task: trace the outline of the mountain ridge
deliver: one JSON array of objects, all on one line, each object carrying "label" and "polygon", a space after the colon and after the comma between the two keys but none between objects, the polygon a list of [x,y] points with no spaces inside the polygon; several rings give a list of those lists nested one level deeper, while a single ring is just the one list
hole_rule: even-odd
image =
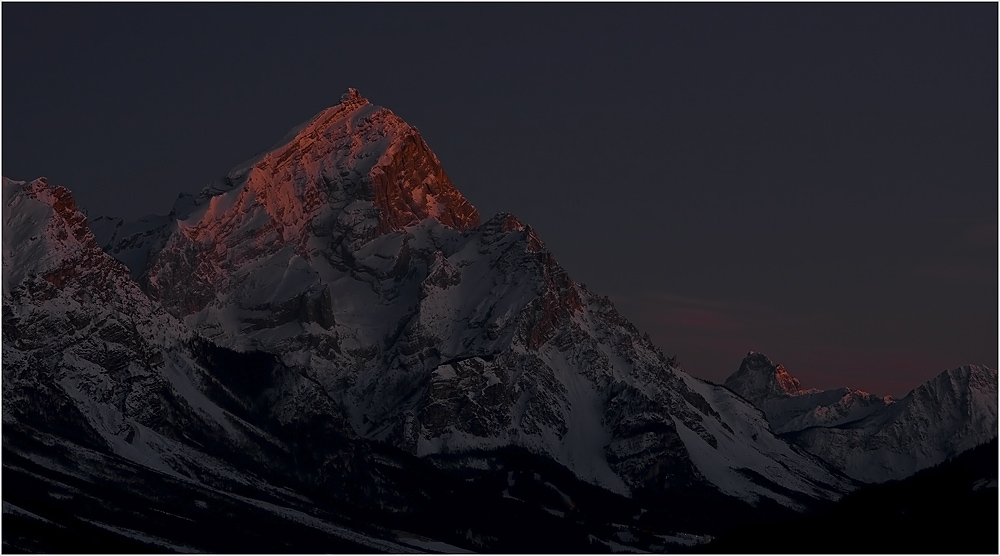
[{"label": "mountain ridge", "polygon": [[[476,500],[499,512],[506,500],[544,505],[536,511],[549,516],[545,499],[532,491],[574,493],[567,504],[602,513],[565,474],[538,475],[553,464],[613,492],[616,487],[595,479],[594,470],[529,448],[528,472],[510,466],[509,450],[525,448],[503,443],[484,450],[432,450],[421,457],[435,466],[421,468],[398,454],[376,452],[392,443],[358,438],[321,383],[269,355],[230,351],[197,338],[153,300],[143,295],[126,268],[100,250],[90,231],[81,228],[88,249],[67,248],[56,251],[73,259],[77,271],[54,284],[43,278],[51,264],[14,282],[6,271],[4,314],[4,474],[44,484],[43,490],[5,489],[5,512],[17,517],[13,538],[47,546],[20,526],[66,527],[65,514],[51,512],[50,492],[69,515],[101,516],[95,527],[125,541],[161,547],[219,546],[206,538],[164,536],[156,512],[135,507],[136,502],[102,501],[104,511],[74,502],[84,480],[88,499],[109,495],[133,497],[151,487],[156,497],[145,502],[177,516],[191,515],[178,497],[157,487],[165,480],[180,481],[178,488],[242,515],[262,509],[283,527],[300,522],[302,509],[319,515],[352,500],[381,521],[396,512],[412,515],[427,504],[429,472],[444,474],[433,481],[455,481],[448,474],[484,473],[474,484],[497,502]],[[802,492],[782,491],[766,481],[756,486],[743,475],[728,473],[749,493],[718,486],[700,473],[697,461],[670,468],[668,484],[645,488],[657,496],[627,503],[612,497],[621,521],[648,511],[637,504],[657,506],[656,497],[714,501],[712,512],[747,516],[744,503],[776,512],[782,503],[799,509],[817,497],[836,497],[849,484],[771,436],[784,460],[816,466],[809,474],[832,477],[832,485],[817,484]],[[690,410],[679,405],[673,429],[696,438],[675,438],[672,452],[660,454],[634,442],[633,427],[640,426],[642,435],[652,434],[647,419],[633,414],[627,405],[640,400],[649,410],[656,406],[633,387],[619,384],[616,388],[616,473],[623,475],[658,457],[685,454],[685,442],[704,442],[697,432],[685,433]],[[78,211],[63,219],[50,208],[60,191],[39,181],[32,196],[6,180],[5,249],[26,221],[58,238],[73,238],[62,229],[83,217]],[[481,234],[508,247],[518,242],[541,269],[555,264],[527,229],[505,214],[485,224]],[[321,520],[314,525],[348,545],[399,551],[402,536],[370,532],[356,524],[350,530]],[[718,527],[704,508],[693,520],[697,533],[663,537],[689,543]],[[471,426],[488,423],[492,415],[459,405],[437,415],[450,420],[454,409]],[[558,329],[557,320],[525,323],[525,340],[537,324],[536,340],[547,346]],[[441,376],[443,385],[477,378],[462,361],[443,362],[454,377]],[[550,427],[546,419],[559,416],[536,403],[521,426]],[[600,532],[601,543],[634,543],[635,533]],[[101,279],[107,282],[124,302],[90,296]],[[449,403],[448,388],[434,387],[427,409]],[[547,281],[557,288],[576,288],[554,265]],[[482,548],[499,541],[497,536],[462,541],[448,535],[451,542]],[[448,287],[453,282],[447,272],[430,274],[433,288]],[[681,389],[682,395],[722,419],[696,392]],[[453,497],[447,482],[432,494],[439,505]],[[16,211],[24,202],[49,206],[48,212]],[[399,479],[387,479],[393,472],[421,488],[399,491]],[[489,485],[498,472],[507,476],[502,493]],[[155,535],[135,531],[135,515],[143,515],[143,522]],[[667,517],[666,528],[692,521],[690,516]],[[420,417],[430,429],[437,425],[432,411]],[[593,529],[578,546],[593,546]],[[447,261],[437,252],[432,260],[442,269]],[[150,322],[135,328],[136,318],[146,315]],[[569,426],[562,434],[571,436],[583,430]],[[384,430],[390,440],[398,433],[393,427]],[[709,387],[686,377],[695,389]],[[720,389],[708,390],[732,403]],[[669,429],[657,432],[655,438],[669,437]],[[51,300],[74,310],[57,310]],[[476,522],[474,528],[490,528],[487,522]],[[408,523],[433,526],[410,517]],[[147,481],[141,492],[128,490]],[[421,472],[420,482],[407,474]],[[762,422],[742,424],[757,429]],[[133,516],[121,522],[120,512]]]},{"label": "mountain ridge", "polygon": [[[149,248],[138,282],[149,297],[199,335],[230,349],[278,353],[282,363],[317,385],[330,400],[344,408],[353,435],[397,446],[417,456],[516,446],[559,462],[590,482],[621,493],[707,483],[751,503],[764,496],[800,508],[795,496],[835,498],[850,485],[804,453],[768,434],[765,423],[724,390],[701,383],[669,363],[651,342],[616,312],[609,300],[573,282],[533,231],[508,214],[499,214],[480,226],[477,213],[454,188],[418,134],[389,111],[375,107],[353,90],[342,101],[293,131],[292,139],[228,174],[225,186],[210,184],[194,202],[176,202],[173,222],[144,233],[144,242],[102,240],[112,254],[129,260],[129,244]],[[719,449],[734,453],[724,464],[710,455]],[[792,499],[777,484],[794,485]],[[747,478],[744,468],[750,468],[761,480]]]},{"label": "mountain ridge", "polygon": [[[599,489],[623,507],[661,500],[713,500],[728,508],[782,508],[796,512],[839,498],[856,483],[808,451],[775,435],[765,413],[731,390],[693,378],[615,310],[612,302],[573,280],[530,226],[503,212],[482,223],[414,128],[351,89],[334,105],[296,128],[283,141],[192,196],[180,196],[169,214],[129,223],[105,218],[88,223],[66,190],[41,182],[4,182],[4,425],[19,456],[33,457],[32,431],[73,434],[66,451],[76,445],[199,485],[244,492],[295,508],[341,504],[353,497],[377,516],[414,512],[451,498],[455,480],[467,481],[498,498],[490,504],[541,503],[566,520],[574,501],[562,493]],[[768,391],[788,397],[817,394],[776,366]],[[411,473],[434,475],[439,491],[401,490],[393,476],[417,483]],[[40,413],[39,388],[64,411],[65,422]],[[712,509],[699,506],[697,520],[712,522]],[[544,476],[526,471],[531,467],[559,469]],[[460,541],[480,550],[493,541]],[[614,542],[635,543],[631,532]]]},{"label": "mountain ridge", "polygon": [[750,352],[737,371],[725,381],[726,386],[762,410],[774,430],[858,480],[871,483],[904,478],[920,470],[934,465],[997,436],[997,371],[983,365],[966,365],[945,371],[915,388],[898,400],[848,388],[824,390],[802,390],[797,379],[784,381],[797,387],[791,390],[777,387],[778,376],[791,376],[782,366],[773,364],[765,355]]}]

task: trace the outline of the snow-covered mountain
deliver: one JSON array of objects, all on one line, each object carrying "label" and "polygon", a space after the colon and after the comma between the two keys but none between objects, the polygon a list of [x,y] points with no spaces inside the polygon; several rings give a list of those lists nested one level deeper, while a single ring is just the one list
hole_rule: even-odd
[{"label": "snow-covered mountain", "polygon": [[[51,436],[70,442],[74,450],[98,450],[178,479],[193,479],[211,484],[264,484],[248,477],[259,466],[275,463],[277,453],[290,451],[285,441],[262,429],[263,421],[254,418],[237,385],[225,384],[222,370],[211,364],[212,349],[157,303],[149,299],[130,276],[126,267],[102,251],[67,189],[50,185],[45,179],[19,183],[5,178],[3,184],[3,419],[5,448],[16,432],[28,437]],[[325,414],[327,419],[336,415],[336,408],[313,393],[315,386],[296,374],[275,372],[270,387],[284,389],[297,399],[297,407]],[[253,454],[254,462],[241,461],[235,454]],[[286,405],[279,399],[270,410],[279,410]],[[305,422],[309,416],[301,412],[293,417]]]},{"label": "snow-covered mountain", "polygon": [[[394,454],[378,455],[352,435],[343,413],[314,382],[266,353],[235,353],[202,340],[141,290],[125,266],[102,251],[68,191],[40,179],[28,183],[3,179],[3,398],[4,548],[72,552],[88,547],[96,552],[163,550],[197,551],[259,550],[311,552],[336,546],[345,551],[412,551],[412,542],[398,542],[394,534],[349,522],[349,516],[364,511],[419,511],[422,495],[397,484],[417,473],[433,481],[424,468],[388,475],[385,471],[405,467]],[[285,532],[286,537],[257,539],[256,525]],[[197,518],[213,525],[202,528],[189,526]],[[348,503],[348,513],[330,513]]]},{"label": "snow-covered mountain", "polygon": [[[189,499],[206,497],[228,508],[242,536],[244,516],[307,526],[352,548],[391,550],[432,546],[396,528],[411,527],[472,549],[523,550],[500,533],[510,527],[538,527],[540,537],[555,528],[578,540],[577,550],[638,544],[641,530],[674,531],[661,542],[685,543],[734,514],[751,521],[771,511],[799,510],[838,498],[854,486],[851,480],[802,448],[774,435],[775,423],[753,406],[776,395],[803,399],[823,393],[803,392],[788,374],[761,381],[747,364],[742,394],[692,378],[617,312],[609,300],[573,281],[531,227],[502,212],[484,221],[456,188],[418,132],[395,115],[349,90],[337,104],[297,127],[275,146],[194,195],[181,195],[169,213],[130,223],[107,217],[88,222],[66,189],[40,181],[3,181],[3,376],[4,470],[66,493],[86,482],[90,500],[115,491],[111,505],[156,527],[162,517],[141,509],[152,504],[173,515],[190,516]],[[815,412],[783,416],[783,426],[841,425],[886,402],[843,394],[841,418]],[[29,488],[17,504],[5,498],[4,514],[24,516],[48,507]],[[167,488],[135,489],[139,476],[172,481]],[[378,526],[344,525],[359,515]],[[577,525],[592,522],[616,524],[607,530]],[[211,535],[190,546],[212,550]],[[643,547],[657,546],[647,534]]]},{"label": "snow-covered mountain", "polygon": [[[795,504],[768,483],[818,497],[835,497],[847,484],[766,431],[766,423],[730,392],[695,380],[671,363],[603,298],[572,281],[530,227],[508,214],[498,214],[480,226],[478,213],[456,190],[418,133],[390,111],[374,106],[352,89],[337,104],[294,130],[276,148],[233,170],[224,181],[208,186],[185,211],[156,231],[139,233],[163,240],[138,242],[134,232],[108,241],[109,252],[135,262],[133,245],[152,246],[144,264],[131,263],[150,296],[203,337],[236,350],[254,349],[280,355],[285,364],[308,375],[348,412],[354,433],[424,457],[516,446],[553,459],[589,482],[626,495],[637,489],[663,489],[674,483],[708,483],[751,502],[763,496]],[[764,478],[762,482],[747,479],[748,472]]]},{"label": "snow-covered mountain", "polygon": [[[144,294],[129,277],[123,265],[104,253],[97,245],[84,217],[65,188],[50,186],[43,178],[29,183],[3,180],[3,383],[5,432],[8,423],[33,424],[35,419],[76,420],[90,425],[65,427],[77,431],[108,433],[94,442],[109,442],[126,452],[160,440],[150,426],[164,415],[165,398],[147,394],[164,390],[169,383],[165,373],[150,372],[153,366],[174,366],[174,361],[164,358],[164,350],[191,338],[191,333]],[[139,455],[152,466],[168,469],[150,453]],[[40,403],[48,411],[39,411]]]},{"label": "snow-covered mountain", "polygon": [[775,365],[763,354],[751,352],[743,361],[738,371],[725,380],[725,386],[749,401],[762,410],[773,429],[830,463],[853,478],[867,482],[879,482],[904,478],[997,437],[997,371],[983,366],[969,365],[944,372],[897,400],[847,388],[824,390],[806,389],[780,365]]}]

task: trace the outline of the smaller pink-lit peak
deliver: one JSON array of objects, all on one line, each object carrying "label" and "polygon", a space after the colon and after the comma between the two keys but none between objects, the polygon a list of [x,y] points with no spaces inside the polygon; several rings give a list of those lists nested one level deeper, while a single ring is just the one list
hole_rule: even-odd
[{"label": "smaller pink-lit peak", "polygon": [[742,392],[768,393],[769,395],[792,396],[810,392],[810,390],[803,389],[799,380],[790,374],[783,365],[773,363],[766,355],[751,350],[741,363],[739,370],[726,380],[726,386],[735,391]]},{"label": "smaller pink-lit peak", "polygon": [[10,187],[12,194],[17,191],[22,191],[29,197],[39,201],[49,206],[60,216],[76,219],[85,217],[78,209],[74,198],[69,190],[63,187],[50,184],[46,177],[40,177],[30,182],[20,182],[3,178],[5,188]]}]

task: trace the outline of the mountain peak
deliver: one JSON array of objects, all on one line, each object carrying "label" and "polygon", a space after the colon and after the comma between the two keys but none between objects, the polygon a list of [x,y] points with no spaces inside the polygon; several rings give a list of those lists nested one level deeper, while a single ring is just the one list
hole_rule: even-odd
[{"label": "mountain peak", "polygon": [[892,398],[872,395],[865,392],[844,387],[826,390],[804,389],[796,378],[789,374],[783,365],[775,365],[764,355],[750,352],[741,364],[740,369],[726,380],[725,386],[749,401],[764,413],[773,430],[777,433],[795,432],[814,426],[835,426],[862,419],[892,404]]},{"label": "mountain peak", "polygon": [[995,398],[997,394],[997,371],[984,365],[965,365],[960,367],[946,370],[914,389],[907,395],[928,398],[936,398],[952,396],[956,393],[969,392],[979,392],[984,393]]},{"label": "mountain peak", "polygon": [[23,294],[43,301],[58,295],[62,289],[71,290],[74,295],[92,296],[95,300],[103,295],[105,301],[114,296],[108,292],[116,286],[125,270],[101,250],[88,224],[87,216],[78,208],[70,191],[63,187],[50,184],[46,178],[39,178],[30,182],[18,181],[3,178],[3,268],[3,295],[9,295],[18,290]]},{"label": "mountain peak", "polygon": [[[390,110],[372,104],[352,88],[341,97],[341,101],[291,130],[277,146],[231,171],[227,177],[209,185],[194,199],[180,199],[169,224],[154,231],[141,244],[150,248],[130,267],[145,269],[150,295],[164,303],[172,313],[185,315],[200,311],[233,279],[233,270],[285,252],[306,261],[326,260],[347,254],[348,259],[373,240],[432,219],[459,232],[479,226],[479,213],[456,189],[419,133]],[[125,238],[125,243],[139,245],[133,238]]]},{"label": "mountain peak", "polygon": [[377,211],[376,235],[401,229],[432,217],[447,226],[462,230],[478,226],[479,214],[454,186],[444,171],[440,162],[416,130],[388,109],[372,104],[351,87],[340,98],[340,102],[294,128],[271,150],[233,169],[224,181],[208,186],[200,196],[202,205],[212,197],[242,188],[266,209],[269,216],[286,228],[300,228],[327,205],[346,206],[356,201],[372,204]]},{"label": "mountain peak", "polygon": [[[11,238],[12,242],[5,241],[5,257],[9,242],[12,250],[14,243],[11,234],[14,229],[31,229],[33,234],[32,241],[43,236],[50,245],[65,245],[64,249],[75,250],[81,245],[94,243],[86,216],[79,210],[71,193],[64,187],[51,185],[44,176],[30,182],[16,181],[3,177],[4,220],[5,239]],[[23,225],[20,221],[26,221],[30,226]],[[31,260],[24,264],[39,262]],[[21,241],[29,241],[26,237]]]},{"label": "mountain peak", "polygon": [[784,397],[798,395],[809,391],[803,389],[799,380],[788,373],[783,365],[775,365],[765,354],[750,351],[743,360],[738,371],[729,377],[725,382],[725,386],[752,401],[759,397],[766,397],[777,396]]}]

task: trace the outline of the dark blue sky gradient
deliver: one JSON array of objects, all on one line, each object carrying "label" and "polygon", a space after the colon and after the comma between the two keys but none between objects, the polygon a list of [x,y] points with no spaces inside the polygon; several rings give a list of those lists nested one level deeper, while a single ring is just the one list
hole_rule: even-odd
[{"label": "dark blue sky gradient", "polygon": [[997,4],[608,5],[101,4],[4,4],[3,15],[3,174],[16,180],[44,176],[71,189],[91,215],[165,213],[180,191],[192,192],[269,145],[353,87],[418,127],[460,190],[487,216],[507,210],[534,227],[574,278],[611,297],[622,312],[695,375],[719,381],[736,369],[747,349],[762,350],[811,387],[853,386],[897,396],[948,367],[969,363],[997,364]]}]

